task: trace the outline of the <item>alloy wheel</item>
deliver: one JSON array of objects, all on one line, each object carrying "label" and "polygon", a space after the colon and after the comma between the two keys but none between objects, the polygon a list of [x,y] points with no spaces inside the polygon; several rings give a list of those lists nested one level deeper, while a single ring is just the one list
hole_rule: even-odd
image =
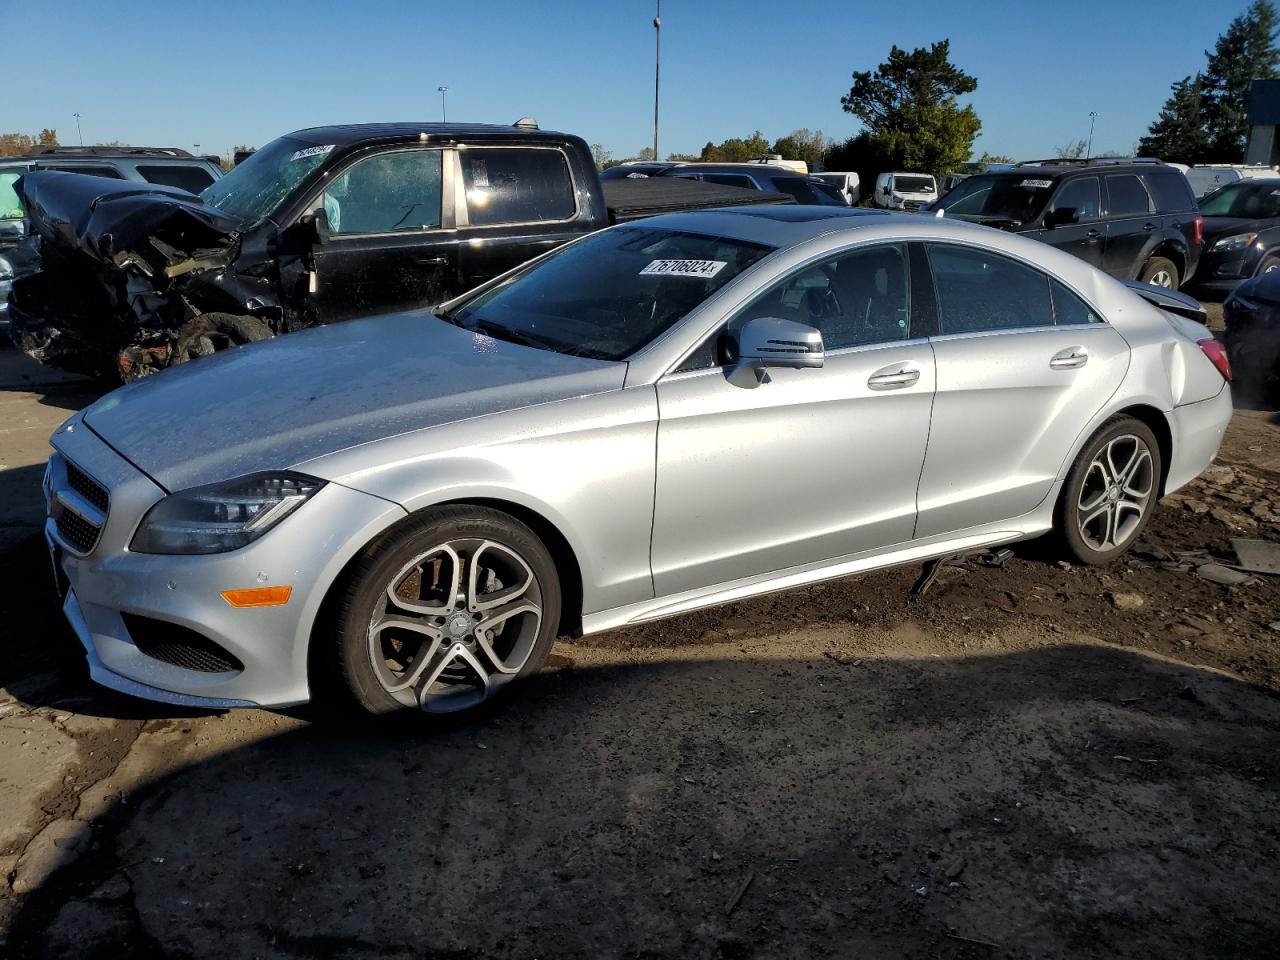
[{"label": "alloy wheel", "polygon": [[389,581],[371,617],[368,633],[369,656],[376,677],[386,691],[403,704],[432,713],[448,713],[470,708],[491,697],[522,670],[534,650],[542,620],[542,589],[529,564],[513,549],[491,540],[471,538],[440,543],[403,566]]},{"label": "alloy wheel", "polygon": [[1173,288],[1173,279],[1169,271],[1161,269],[1154,272],[1148,281],[1149,284],[1164,288]]},{"label": "alloy wheel", "polygon": [[1098,450],[1087,469],[1077,503],[1077,526],[1081,538],[1090,549],[1100,552],[1110,551],[1125,544],[1136,534],[1151,501],[1155,480],[1154,462],[1148,444],[1138,436],[1127,434],[1113,438]]}]

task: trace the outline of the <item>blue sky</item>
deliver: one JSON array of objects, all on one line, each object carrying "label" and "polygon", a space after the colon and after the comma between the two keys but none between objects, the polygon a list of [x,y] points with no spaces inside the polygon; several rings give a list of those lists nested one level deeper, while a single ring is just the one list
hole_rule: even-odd
[{"label": "blue sky", "polygon": [[[576,133],[623,158],[652,141],[653,0],[550,0],[275,2],[152,0],[1,0],[8,82],[0,128],[28,132],[54,126],[63,143],[76,143],[74,112],[81,113],[84,141],[177,146],[224,154],[236,143],[259,145],[291,129],[331,122],[440,119],[439,85],[447,83],[449,119],[505,123],[530,113],[545,127]],[[1098,111],[1095,150],[1129,150],[1162,105],[1172,82],[1202,67],[1203,53],[1247,0],[1167,0],[1158,7],[1121,1],[1043,5],[1014,2],[839,3],[828,0],[666,0],[663,4],[661,152],[696,152],[704,143],[761,130],[770,140],[802,126],[843,138],[856,130],[856,121],[839,107],[854,69],[874,69],[894,43],[907,49],[950,37],[953,60],[980,81],[971,101],[984,123],[976,149],[1026,158],[1088,133],[1090,110]]]}]

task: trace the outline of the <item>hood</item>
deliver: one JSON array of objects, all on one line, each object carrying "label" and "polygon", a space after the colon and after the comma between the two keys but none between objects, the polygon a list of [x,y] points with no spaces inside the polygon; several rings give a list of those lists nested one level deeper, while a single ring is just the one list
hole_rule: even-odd
[{"label": "hood", "polygon": [[224,352],[168,370],[115,391],[85,410],[84,423],[169,492],[266,470],[284,469],[358,444],[452,422],[547,402],[622,388],[627,364],[570,356],[496,340],[445,323],[423,310],[321,327]]},{"label": "hood", "polygon": [[1256,219],[1232,217],[1209,216],[1203,218],[1203,229],[1206,252],[1210,249],[1214,241],[1225,237],[1243,233],[1254,233],[1275,225],[1275,221],[1264,221]]},{"label": "hood", "polygon": [[60,246],[77,249],[104,262],[140,243],[161,226],[177,220],[199,232],[202,247],[234,233],[244,225],[239,219],[204,204],[200,197],[178,188],[66,172],[36,171],[19,178],[16,187],[32,227],[32,233]]}]

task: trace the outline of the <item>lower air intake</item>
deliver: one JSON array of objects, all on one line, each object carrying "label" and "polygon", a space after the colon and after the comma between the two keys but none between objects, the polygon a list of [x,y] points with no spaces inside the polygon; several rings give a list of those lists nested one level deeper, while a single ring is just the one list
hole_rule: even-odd
[{"label": "lower air intake", "polygon": [[220,673],[244,670],[244,666],[235,656],[208,638],[186,627],[134,614],[124,613],[122,619],[136,647],[145,655],[181,668],[204,673]]}]

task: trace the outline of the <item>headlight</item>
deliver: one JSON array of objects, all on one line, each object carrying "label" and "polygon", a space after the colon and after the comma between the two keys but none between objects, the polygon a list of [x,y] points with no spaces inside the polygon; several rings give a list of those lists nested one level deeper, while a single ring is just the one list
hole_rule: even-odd
[{"label": "headlight", "polygon": [[325,482],[304,475],[280,472],[259,474],[174,493],[152,507],[135,533],[130,549],[136,552],[154,554],[214,554],[238,549],[261,537],[319,490]]},{"label": "headlight", "polygon": [[10,261],[4,257],[0,255],[0,281],[6,281],[14,279],[13,267]]},{"label": "headlight", "polygon": [[1254,243],[1258,235],[1254,234],[1242,234],[1226,237],[1215,242],[1211,249],[1220,252],[1241,252]]}]

